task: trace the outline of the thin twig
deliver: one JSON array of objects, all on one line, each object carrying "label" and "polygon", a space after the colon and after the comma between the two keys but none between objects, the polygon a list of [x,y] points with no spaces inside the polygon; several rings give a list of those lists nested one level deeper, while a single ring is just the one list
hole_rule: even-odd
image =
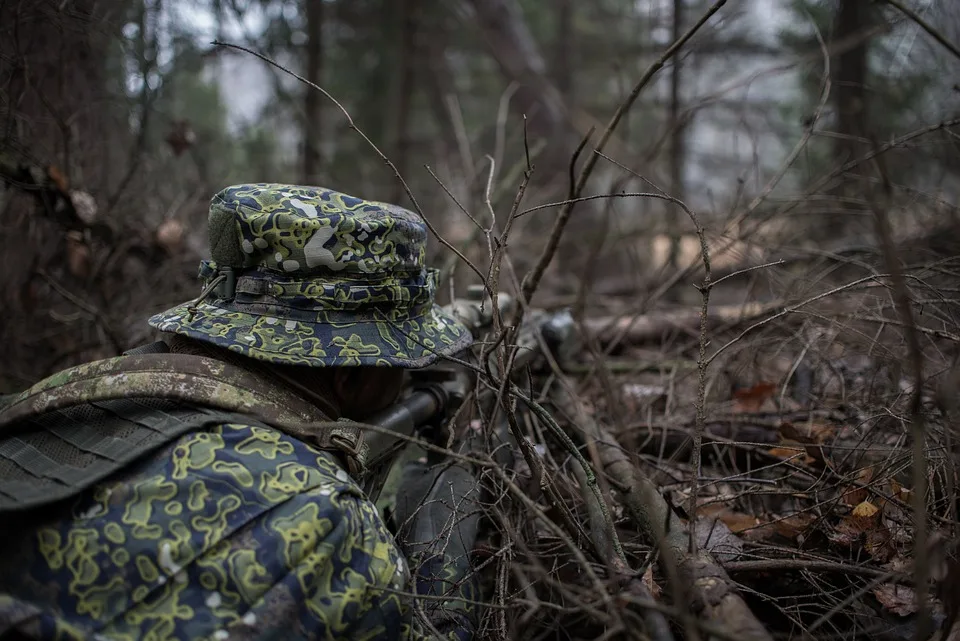
[{"label": "thin twig", "polygon": [[914,560],[916,576],[915,588],[918,611],[916,639],[920,641],[927,639],[932,632],[932,620],[927,602],[928,582],[930,571],[928,560],[928,526],[926,517],[927,467],[925,448],[926,434],[923,410],[923,374],[924,356],[914,318],[910,295],[897,254],[886,206],[892,201],[893,188],[882,162],[882,157],[878,156],[874,159],[881,179],[885,202],[883,206],[867,191],[874,215],[876,232],[888,270],[891,274],[892,294],[896,309],[903,325],[913,383],[909,405],[911,420],[911,435],[913,440],[912,463],[913,476],[912,503],[915,533]]},{"label": "thin twig", "polygon": [[772,321],[794,312],[812,303],[829,297],[840,292],[853,288],[866,282],[879,280],[889,275],[883,273],[876,275],[870,275],[836,287],[786,307],[780,311],[748,327],[735,337],[723,345],[706,360],[708,365],[719,356],[733,345],[739,342],[748,334]]},{"label": "thin twig", "polygon": [[320,92],[340,110],[347,122],[348,128],[356,132],[375,152],[385,164],[389,166],[398,180],[417,213],[431,232],[439,242],[453,252],[477,275],[481,282],[485,283],[484,275],[463,253],[441,236],[434,226],[425,215],[422,209],[407,183],[395,165],[363,131],[358,127],[345,107],[323,88],[288,69],[264,55],[243,46],[214,40],[211,44],[240,50],[256,57],[272,65],[303,83]]},{"label": "thin twig", "polygon": [[882,0],[897,9],[924,30],[940,44],[960,60],[960,48],[951,42],[936,29],[922,18],[919,14],[904,5],[898,0]]},{"label": "thin twig", "polygon": [[694,224],[700,244],[701,259],[704,267],[704,277],[702,285],[697,287],[701,297],[700,321],[698,345],[698,381],[696,401],[696,423],[693,436],[693,447],[691,453],[691,464],[694,470],[688,509],[692,525],[689,531],[690,554],[696,554],[697,507],[702,473],[702,445],[706,422],[706,376],[708,364],[707,358],[709,301],[712,287],[711,280],[712,274],[709,250],[704,228],[695,213],[687,207],[682,207]]},{"label": "thin twig", "polygon": [[[717,0],[685,34],[675,42],[646,70],[629,95],[618,107],[600,138],[592,153],[587,159],[578,177],[572,196],[579,197],[599,158],[597,154],[602,151],[625,114],[629,111],[641,92],[668,60],[673,57],[718,10],[726,4],[726,0]],[[521,291],[523,300],[530,301],[557,250],[564,229],[574,208],[573,202],[561,208],[548,240],[535,265],[523,279]]]}]

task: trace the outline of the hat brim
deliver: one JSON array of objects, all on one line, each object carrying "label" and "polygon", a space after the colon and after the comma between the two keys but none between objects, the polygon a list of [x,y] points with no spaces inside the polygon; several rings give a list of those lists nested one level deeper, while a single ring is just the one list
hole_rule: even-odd
[{"label": "hat brim", "polygon": [[473,339],[466,327],[436,305],[417,318],[394,321],[367,320],[347,323],[312,323],[230,310],[208,303],[198,305],[191,315],[189,302],[151,317],[148,324],[161,331],[174,333],[216,345],[258,360],[278,364],[320,367],[357,366],[380,366],[416,369],[428,366],[441,358],[461,352],[472,344]]}]

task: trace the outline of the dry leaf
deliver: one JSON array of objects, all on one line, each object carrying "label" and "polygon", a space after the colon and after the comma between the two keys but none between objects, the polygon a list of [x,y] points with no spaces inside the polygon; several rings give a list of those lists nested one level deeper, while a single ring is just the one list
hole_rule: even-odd
[{"label": "dry leaf", "polygon": [[824,465],[829,464],[821,445],[832,437],[835,432],[834,427],[826,423],[810,421],[803,423],[783,422],[779,428],[782,438],[802,443],[807,456],[806,462]]},{"label": "dry leaf", "polygon": [[892,559],[896,553],[896,549],[893,543],[893,539],[888,529],[881,525],[867,531],[864,547],[873,559],[882,563]]},{"label": "dry leaf", "polygon": [[767,523],[756,516],[735,511],[720,502],[713,502],[708,504],[698,507],[698,516],[707,520],[720,520],[734,533],[746,540],[756,541],[764,539],[772,535],[774,531]]},{"label": "dry leaf", "polygon": [[793,423],[784,421],[781,425],[779,429],[782,436],[786,439],[797,441],[806,444],[821,444],[827,441],[835,434],[836,429],[831,424],[813,421],[809,421],[804,423]]},{"label": "dry leaf", "polygon": [[816,520],[816,516],[808,512],[802,512],[774,521],[773,526],[775,530],[779,535],[791,540],[799,540]]},{"label": "dry leaf", "polygon": [[736,560],[743,552],[743,542],[735,535],[731,531],[722,520],[702,518],[696,522],[696,533],[699,547],[708,550],[720,563]]},{"label": "dry leaf", "polygon": [[172,127],[165,140],[171,148],[175,156],[179,156],[193,146],[196,141],[196,135],[188,120],[177,120],[172,123]]},{"label": "dry leaf", "polygon": [[911,517],[902,509],[894,503],[888,501],[883,504],[883,523],[886,528],[890,532],[893,539],[897,544],[912,546],[914,539],[914,530]]},{"label": "dry leaf", "polygon": [[879,508],[868,501],[863,501],[854,508],[852,514],[856,519],[868,519],[872,522],[874,518],[879,512]]},{"label": "dry leaf", "polygon": [[901,555],[898,555],[890,560],[884,567],[892,572],[904,574],[911,574],[914,570],[914,563],[912,558]]},{"label": "dry leaf", "polygon": [[829,532],[828,537],[832,543],[845,547],[850,547],[859,542],[865,531],[855,522],[853,518],[848,516],[844,518]]},{"label": "dry leaf", "polygon": [[844,522],[848,522],[851,528],[859,532],[863,533],[881,526],[880,521],[882,514],[879,508],[869,501],[864,501],[855,506],[850,515],[843,519]]},{"label": "dry leaf", "polygon": [[182,223],[175,219],[169,218],[159,225],[155,233],[155,237],[157,244],[171,254],[175,253],[180,247],[182,243],[184,235],[184,229]]},{"label": "dry leaf", "polygon": [[[869,493],[865,487],[856,487],[843,495],[842,500],[848,505],[854,506],[867,500]],[[860,469],[857,478],[857,482],[861,485],[866,485],[873,479],[873,471],[872,467],[868,467]]]},{"label": "dry leaf", "polygon": [[909,504],[911,500],[912,490],[905,488],[895,479],[890,478],[890,487],[892,496],[902,502]]},{"label": "dry leaf", "polygon": [[916,595],[913,589],[907,586],[899,585],[891,583],[886,583],[874,588],[873,593],[880,603],[889,611],[900,616],[907,616],[917,612]]},{"label": "dry leaf", "polygon": [[791,459],[800,456],[806,459],[806,455],[801,447],[775,447],[769,449],[768,453],[776,457],[784,459]]},{"label": "dry leaf", "polygon": [[[721,502],[714,501],[709,503],[698,505],[697,510],[698,516],[712,518],[718,518],[727,513],[732,511]],[[700,501],[708,500],[711,497],[701,497]]]},{"label": "dry leaf", "polygon": [[770,455],[785,460],[806,465],[811,465],[817,461],[807,454],[805,446],[799,444],[787,443],[783,443],[778,447],[774,447],[767,450]]},{"label": "dry leaf", "polygon": [[892,558],[895,553],[891,533],[882,523],[882,510],[870,501],[863,501],[855,506],[851,513],[842,519],[830,534],[829,538],[833,543],[847,547],[851,547],[862,542],[865,550],[877,561],[884,562]]},{"label": "dry leaf", "polygon": [[66,194],[69,188],[69,182],[63,172],[55,165],[49,165],[47,168],[47,176],[51,182],[61,193]]},{"label": "dry leaf", "polygon": [[730,511],[718,516],[729,528],[732,532],[737,533],[756,527],[762,523],[760,519],[753,515],[737,512]]},{"label": "dry leaf", "polygon": [[720,517],[723,522],[730,528],[730,530],[744,540],[751,541],[760,541],[768,538],[774,534],[775,530],[768,525],[770,524],[754,515],[736,512],[728,512]]},{"label": "dry leaf", "polygon": [[642,577],[642,582],[647,588],[655,600],[659,600],[661,596],[661,590],[654,580],[652,568],[652,564],[648,566]]},{"label": "dry leaf", "polygon": [[777,384],[766,382],[761,382],[749,388],[737,390],[733,392],[734,404],[734,411],[739,412],[757,412],[768,399],[772,398],[777,389]]},{"label": "dry leaf", "polygon": [[69,271],[77,278],[86,278],[90,273],[91,252],[85,241],[81,232],[77,231],[69,231],[66,237],[66,254]]}]

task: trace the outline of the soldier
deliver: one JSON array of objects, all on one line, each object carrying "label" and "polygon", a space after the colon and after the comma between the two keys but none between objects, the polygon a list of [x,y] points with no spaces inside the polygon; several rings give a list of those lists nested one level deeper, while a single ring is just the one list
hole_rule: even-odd
[{"label": "soldier", "polygon": [[0,413],[0,509],[4,521],[0,544],[0,639],[398,639],[416,636],[405,591],[411,574],[396,541],[358,485],[363,439],[342,418],[360,420],[394,402],[403,387],[404,368],[418,368],[465,349],[473,342],[467,329],[435,305],[436,271],[424,268],[426,229],[417,215],[398,207],[313,187],[257,184],[228,187],[212,199],[209,221],[211,259],[199,267],[205,285],[199,298],[151,317],[150,325],[168,334],[164,340],[117,357],[65,370],[8,399]]}]

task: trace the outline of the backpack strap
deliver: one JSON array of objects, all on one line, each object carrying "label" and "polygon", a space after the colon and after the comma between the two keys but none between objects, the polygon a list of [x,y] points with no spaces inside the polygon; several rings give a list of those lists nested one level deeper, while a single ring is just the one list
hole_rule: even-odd
[{"label": "backpack strap", "polygon": [[348,421],[333,421],[316,406],[283,386],[244,368],[217,359],[189,354],[167,353],[144,353],[110,358],[67,369],[42,381],[11,399],[0,410],[0,439],[32,417],[82,404],[134,398],[151,398],[184,403],[249,416],[320,449],[342,453],[352,474],[362,473],[370,448],[364,443],[362,427]]},{"label": "backpack strap", "polygon": [[34,509],[72,498],[128,465],[186,433],[204,430],[218,424],[241,421],[248,424],[263,425],[258,421],[226,412],[153,399],[118,399],[77,406],[29,418],[22,422],[27,429],[0,439],[0,514]]}]

